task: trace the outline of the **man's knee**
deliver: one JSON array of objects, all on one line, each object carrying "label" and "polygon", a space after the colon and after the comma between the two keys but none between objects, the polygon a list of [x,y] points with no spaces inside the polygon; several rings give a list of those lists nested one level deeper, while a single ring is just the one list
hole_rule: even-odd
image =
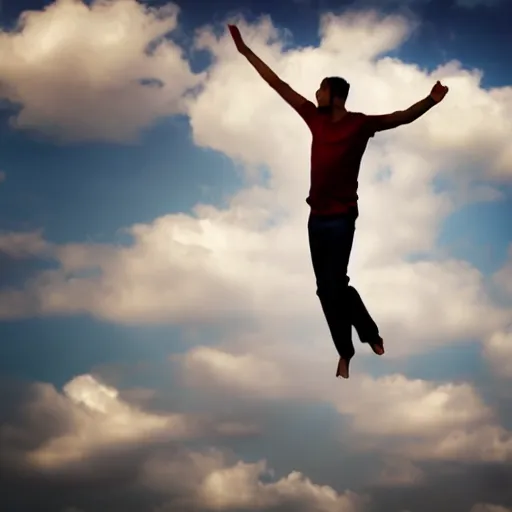
[{"label": "man's knee", "polygon": [[335,280],[317,281],[317,289],[316,294],[320,297],[336,297],[341,296],[346,294],[348,287],[348,276],[347,278]]},{"label": "man's knee", "polygon": [[349,296],[353,299],[360,299],[359,293],[358,292],[353,286],[349,285],[347,288],[347,292]]}]

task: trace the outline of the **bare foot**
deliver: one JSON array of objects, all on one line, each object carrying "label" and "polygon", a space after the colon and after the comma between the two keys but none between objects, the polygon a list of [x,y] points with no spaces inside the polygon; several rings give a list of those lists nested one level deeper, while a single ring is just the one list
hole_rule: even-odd
[{"label": "bare foot", "polygon": [[337,370],[336,377],[341,377],[347,379],[349,378],[349,364],[350,360],[349,359],[345,359],[340,357],[338,364]]},{"label": "bare foot", "polygon": [[371,347],[375,354],[379,355],[380,356],[384,354],[385,352],[382,338],[380,338],[380,341],[376,343],[370,344]]}]

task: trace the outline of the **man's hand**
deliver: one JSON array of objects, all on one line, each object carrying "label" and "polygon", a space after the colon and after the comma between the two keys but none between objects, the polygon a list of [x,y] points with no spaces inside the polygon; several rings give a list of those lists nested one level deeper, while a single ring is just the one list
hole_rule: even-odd
[{"label": "man's hand", "polygon": [[235,25],[228,25],[228,28],[234,41],[236,47],[239,52],[243,55],[247,55],[249,49],[243,40],[239,30]]},{"label": "man's hand", "polygon": [[368,124],[370,131],[374,133],[380,131],[392,129],[402,125],[408,124],[414,121],[423,115],[437,104],[442,101],[448,92],[448,87],[442,85],[438,80],[432,89],[429,96],[418,102],[405,110],[385,115],[367,116],[369,124]]},{"label": "man's hand", "polygon": [[430,97],[434,100],[436,104],[442,101],[444,97],[445,97],[449,90],[447,86],[443,86],[438,80],[432,89],[432,90],[430,94]]},{"label": "man's hand", "polygon": [[[242,55],[246,57],[249,62],[263,79],[289,104],[296,110],[302,112],[302,110],[307,103],[307,100],[291,88],[288,84],[283,81],[256,55],[248,47],[244,42],[238,28],[234,25],[228,25],[228,27],[237,49]],[[314,106],[311,104],[315,111]]]}]

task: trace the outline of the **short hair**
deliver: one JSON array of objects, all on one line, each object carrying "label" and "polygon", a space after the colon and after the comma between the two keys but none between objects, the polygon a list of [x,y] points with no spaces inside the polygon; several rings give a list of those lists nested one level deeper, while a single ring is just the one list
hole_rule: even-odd
[{"label": "short hair", "polygon": [[350,84],[344,79],[340,77],[327,77],[326,79],[329,85],[330,93],[330,101],[331,105],[336,97],[344,101],[347,99],[349,92],[350,88]]}]

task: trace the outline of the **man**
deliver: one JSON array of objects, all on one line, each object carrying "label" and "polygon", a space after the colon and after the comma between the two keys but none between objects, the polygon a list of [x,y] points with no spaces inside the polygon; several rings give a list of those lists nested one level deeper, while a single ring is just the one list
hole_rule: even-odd
[{"label": "man", "polygon": [[229,24],[229,29],[238,50],[251,64],[265,81],[304,119],[312,133],[311,164],[311,185],[307,202],[310,207],[308,230],[312,262],[316,278],[318,296],[339,356],[336,377],[349,378],[349,363],[355,352],[352,340],[352,325],[356,329],[361,341],[369,344],[377,355],[384,355],[384,346],[378,328],[365,307],[359,294],[349,283],[347,271],[355,230],[355,222],[358,216],[358,177],[361,160],[369,140],[376,132],[390,129],[413,122],[442,100],[448,92],[448,88],[439,82],[435,84],[429,96],[405,110],[385,115],[368,115],[348,111],[345,105],[350,87],[347,81],[338,77],[330,77],[323,79],[316,94],[317,106],[300,95],[284,82],[262,61],[245,44],[237,27]]}]

